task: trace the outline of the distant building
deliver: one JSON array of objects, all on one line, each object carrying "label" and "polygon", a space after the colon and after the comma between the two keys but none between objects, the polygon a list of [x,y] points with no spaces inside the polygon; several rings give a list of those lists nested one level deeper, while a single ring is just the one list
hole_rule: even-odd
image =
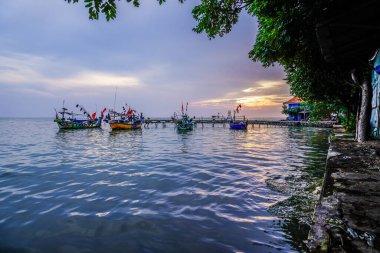
[{"label": "distant building", "polygon": [[310,111],[308,110],[303,106],[302,105],[302,100],[296,97],[294,97],[289,100],[283,103],[286,115],[287,113],[288,115],[288,120],[293,121],[295,121],[308,120],[310,115]]}]

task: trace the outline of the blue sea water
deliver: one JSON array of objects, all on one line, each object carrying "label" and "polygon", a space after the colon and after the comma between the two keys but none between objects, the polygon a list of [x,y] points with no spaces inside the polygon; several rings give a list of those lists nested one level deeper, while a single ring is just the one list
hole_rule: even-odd
[{"label": "blue sea water", "polygon": [[[220,125],[199,127],[190,132],[178,133],[171,124],[134,131],[111,132],[109,128],[59,131],[52,119],[0,119],[0,252],[241,252],[298,252],[306,250],[302,242],[307,236],[307,227],[294,216],[281,215],[270,210],[293,195],[306,190],[305,186],[322,179],[328,145],[327,138],[329,131],[324,129],[306,128],[250,126],[247,131],[234,131]],[[280,191],[270,183],[274,180],[295,191]]]}]

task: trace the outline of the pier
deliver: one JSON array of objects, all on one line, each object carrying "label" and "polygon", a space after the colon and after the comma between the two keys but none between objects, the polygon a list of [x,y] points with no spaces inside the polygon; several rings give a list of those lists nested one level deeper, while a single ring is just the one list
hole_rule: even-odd
[{"label": "pier", "polygon": [[[248,119],[248,124],[252,127],[268,127],[272,126],[285,127],[293,126],[302,127],[330,128],[332,128],[337,123],[334,121],[318,121],[314,122],[306,121],[298,121],[276,120],[266,120]],[[217,124],[227,124],[228,122],[226,118],[194,118],[194,122],[195,126],[199,125],[210,124],[212,125]],[[144,124],[146,126],[153,125],[157,126],[160,124],[164,125],[170,123],[176,123],[176,119],[166,118],[146,118]]]}]

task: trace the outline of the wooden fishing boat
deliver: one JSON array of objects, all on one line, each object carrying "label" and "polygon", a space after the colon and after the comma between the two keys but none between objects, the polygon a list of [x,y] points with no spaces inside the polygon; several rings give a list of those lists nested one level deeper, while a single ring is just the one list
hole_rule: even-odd
[{"label": "wooden fishing boat", "polygon": [[234,111],[234,113],[233,117],[229,119],[229,121],[230,129],[239,130],[245,130],[247,129],[248,121],[245,117],[246,116],[239,116],[235,115],[238,114],[241,110],[242,106],[240,103]]},{"label": "wooden fishing boat", "polygon": [[144,119],[142,113],[139,116],[136,112],[136,111],[130,108],[126,111],[126,107],[123,106],[123,111],[120,113],[113,110],[109,110],[109,114],[108,114],[106,122],[108,122],[112,130],[126,130],[141,129],[142,124]]},{"label": "wooden fishing boat", "polygon": [[230,129],[239,130],[246,130],[247,128],[247,121],[242,121],[238,122],[236,121],[232,121],[234,122],[230,122]]},{"label": "wooden fishing boat", "polygon": [[87,120],[65,119],[56,119],[55,121],[58,125],[59,129],[75,129],[94,128],[100,128],[101,126],[102,120],[103,119],[99,118],[96,120]]},{"label": "wooden fishing boat", "polygon": [[[100,128],[101,126],[103,115],[105,109],[103,109],[100,117],[98,119],[96,116],[96,112],[91,115],[90,115],[82,105],[77,104],[76,107],[81,109],[79,110],[82,111],[82,114],[75,113],[71,111],[71,112],[67,111],[69,110],[63,106],[62,111],[58,112],[56,112],[56,119],[53,121],[57,123],[59,129],[79,129],[96,128]],[[78,119],[75,117],[79,116],[83,116],[84,114],[85,118],[86,119]],[[61,117],[58,117],[60,113]]]},{"label": "wooden fishing boat", "polygon": [[182,103],[182,108],[181,119],[178,119],[176,125],[177,130],[184,131],[193,130],[194,125],[193,120],[193,119],[188,116],[187,112],[188,106],[188,102],[186,105],[186,111],[184,111],[183,105]]},{"label": "wooden fishing boat", "polygon": [[182,119],[178,121],[176,126],[178,130],[193,130],[193,127],[194,125],[191,118],[190,120],[189,117],[187,115],[183,115]]},{"label": "wooden fishing boat", "polygon": [[128,130],[137,129],[141,129],[141,122],[137,121],[121,120],[111,120],[109,123],[112,130]]}]

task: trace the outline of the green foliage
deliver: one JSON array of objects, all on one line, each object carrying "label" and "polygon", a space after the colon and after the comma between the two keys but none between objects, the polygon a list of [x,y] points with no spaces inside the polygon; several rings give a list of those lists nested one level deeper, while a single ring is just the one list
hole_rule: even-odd
[{"label": "green foliage", "polygon": [[[117,8],[115,0],[84,0],[85,6],[87,9],[88,7],[89,14],[89,18],[93,20],[98,20],[99,18],[99,13],[103,13],[108,21],[111,19],[115,19],[116,17],[117,11],[116,13]],[[75,3],[79,2],[79,0],[64,0],[70,3]],[[137,8],[138,6],[138,1],[134,0],[133,3]],[[127,0],[127,2],[131,2],[133,0]]]},{"label": "green foliage", "polygon": [[282,112],[283,114],[288,115],[294,117],[296,117],[300,111],[300,108],[286,108],[288,109],[284,109]]},{"label": "green foliage", "polygon": [[221,37],[225,34],[231,32],[232,26],[238,22],[239,14],[242,10],[250,4],[249,1],[239,0],[203,0],[200,5],[196,6],[192,11],[194,19],[198,21],[198,25],[192,30],[198,33],[205,32],[210,39],[219,36]]},{"label": "green foliage", "polygon": [[[107,21],[109,21],[115,19],[117,15],[117,6],[116,2],[120,2],[120,0],[84,0],[85,6],[88,10],[89,14],[89,19],[94,20],[98,20],[99,18],[99,14],[102,13],[105,17]],[[124,0],[128,3],[132,3],[134,7],[139,7],[140,5],[140,1],[138,0]],[[71,3],[77,3],[80,1],[78,0],[65,0],[66,2]],[[167,0],[157,0],[160,5],[164,3]],[[186,0],[177,0],[181,3],[182,3]]]},{"label": "green foliage", "polygon": [[282,112],[280,113],[287,115],[289,115],[288,110],[288,108],[284,103],[282,107]]},{"label": "green foliage", "polygon": [[339,121],[345,128],[348,132],[354,132],[356,129],[356,118],[354,114],[350,112],[344,111],[343,111],[338,115]]},{"label": "green foliage", "polygon": [[354,131],[356,124],[356,119],[355,115],[344,107],[342,107],[338,101],[333,102],[319,101],[315,101],[311,102],[305,102],[306,106],[310,109],[310,121],[318,121],[329,118],[332,113],[337,114],[338,118],[337,120],[349,131]]},{"label": "green foliage", "polygon": [[283,65],[287,65],[291,63],[289,60],[294,57],[297,52],[302,45],[302,41],[298,40],[300,36],[301,27],[304,23],[298,13],[299,11],[299,1],[291,0],[279,1],[254,0],[252,5],[249,6],[248,11],[251,14],[257,17],[259,27],[255,43],[253,49],[248,55],[255,61],[259,61],[266,67],[273,65],[276,61]]},{"label": "green foliage", "polygon": [[328,119],[332,113],[339,113],[340,109],[339,103],[329,103],[325,101],[315,101],[313,102],[306,102],[306,103],[310,109],[310,120],[313,121],[319,121],[324,119]]}]

